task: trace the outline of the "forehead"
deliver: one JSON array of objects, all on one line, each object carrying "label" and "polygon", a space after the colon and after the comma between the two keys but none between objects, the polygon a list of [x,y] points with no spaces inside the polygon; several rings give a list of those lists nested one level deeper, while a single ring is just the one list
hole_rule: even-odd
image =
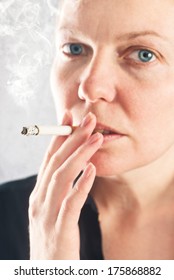
[{"label": "forehead", "polygon": [[144,29],[153,29],[157,32],[165,35],[169,35],[174,34],[174,0],[114,0],[61,0],[62,3],[60,17],[59,21],[59,25],[73,28],[73,27],[86,31],[87,28],[96,30],[97,27],[100,30],[110,30],[128,32],[132,30],[141,31]]}]

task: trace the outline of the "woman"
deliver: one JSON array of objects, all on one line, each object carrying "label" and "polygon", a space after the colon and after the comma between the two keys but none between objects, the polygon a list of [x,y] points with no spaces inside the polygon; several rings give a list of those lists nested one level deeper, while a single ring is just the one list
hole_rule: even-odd
[{"label": "woman", "polygon": [[[174,55],[173,51],[174,43],[174,2],[167,0],[156,1],[144,0],[108,0],[91,0],[67,1],[61,1],[60,12],[56,30],[56,42],[57,52],[51,75],[51,81],[58,119],[64,114],[62,123],[79,126],[71,136],[54,138],[49,147],[38,176],[36,185],[30,197],[29,215],[30,227],[30,259],[36,259],[174,259],[173,235],[174,231],[174,211],[173,207],[174,185],[174,75]],[[102,129],[102,133],[93,133],[94,129]]]}]

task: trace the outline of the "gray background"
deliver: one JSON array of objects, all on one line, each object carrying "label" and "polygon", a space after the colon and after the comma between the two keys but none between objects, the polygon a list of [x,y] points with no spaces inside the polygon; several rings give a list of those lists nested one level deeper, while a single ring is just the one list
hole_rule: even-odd
[{"label": "gray background", "polygon": [[37,173],[46,149],[51,138],[50,136],[30,137],[22,136],[21,131],[23,126],[33,124],[56,124],[55,108],[54,108],[49,81],[50,70],[54,54],[54,32],[55,16],[54,11],[48,0],[0,0],[0,183],[15,179],[22,178]]}]

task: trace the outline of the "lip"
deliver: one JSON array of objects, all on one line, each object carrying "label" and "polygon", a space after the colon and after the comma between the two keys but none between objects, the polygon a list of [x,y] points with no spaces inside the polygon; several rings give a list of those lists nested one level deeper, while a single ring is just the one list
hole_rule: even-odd
[{"label": "lip", "polygon": [[95,129],[95,131],[99,131],[104,130],[110,131],[113,133],[109,135],[112,135],[116,134],[119,135],[124,135],[124,134],[120,132],[120,131],[113,128],[100,123],[97,123]]},{"label": "lip", "polygon": [[101,123],[97,123],[94,131],[97,132],[101,132],[102,134],[101,130],[107,130],[112,132],[112,134],[103,134],[104,141],[103,141],[104,143],[115,140],[122,138],[122,137],[126,135],[124,134],[118,130],[115,129],[111,127],[105,125]]}]

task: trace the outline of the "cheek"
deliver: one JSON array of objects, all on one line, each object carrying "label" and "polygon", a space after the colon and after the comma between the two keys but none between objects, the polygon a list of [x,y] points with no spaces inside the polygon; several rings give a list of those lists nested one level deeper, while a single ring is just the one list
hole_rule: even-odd
[{"label": "cheek", "polygon": [[166,123],[170,122],[170,125],[173,125],[174,113],[174,88],[173,75],[167,71],[164,72],[160,71],[156,73],[150,73],[151,75],[145,78],[139,79],[135,82],[135,79],[128,79],[127,87],[123,91],[122,97],[120,97],[123,107],[128,117],[136,128],[139,130],[147,132],[152,131],[157,131],[161,127],[165,127]]},{"label": "cheek", "polygon": [[165,149],[174,142],[174,91],[173,86],[166,86],[166,83],[161,82],[160,85],[152,84],[152,86],[145,89],[139,90],[139,95],[134,99],[134,103],[132,103],[132,110],[130,110],[130,118],[132,121],[133,126],[133,130],[135,133],[135,141],[137,145],[142,150],[144,146],[148,153],[157,153]]},{"label": "cheek", "polygon": [[[173,146],[174,142],[174,90],[173,79],[165,77],[164,80],[162,76],[161,79],[156,80],[152,86],[154,86],[146,92],[148,98],[144,99],[144,103],[142,106],[142,110],[141,114],[143,115],[142,127],[140,133],[141,144],[144,138],[144,157],[147,157],[147,159],[155,159],[160,157],[164,154]],[[147,155],[145,154],[147,151]]]},{"label": "cheek", "polygon": [[91,160],[95,165],[97,169],[97,176],[111,176],[115,174],[119,174],[150,164],[163,156],[174,144],[174,91],[172,87],[167,87],[161,84],[161,87],[157,86],[152,88],[133,91],[133,88],[131,92],[125,91],[132,98],[123,98],[120,101],[128,119],[129,134],[127,140],[119,145],[115,144],[111,148],[100,150],[95,154]]}]

